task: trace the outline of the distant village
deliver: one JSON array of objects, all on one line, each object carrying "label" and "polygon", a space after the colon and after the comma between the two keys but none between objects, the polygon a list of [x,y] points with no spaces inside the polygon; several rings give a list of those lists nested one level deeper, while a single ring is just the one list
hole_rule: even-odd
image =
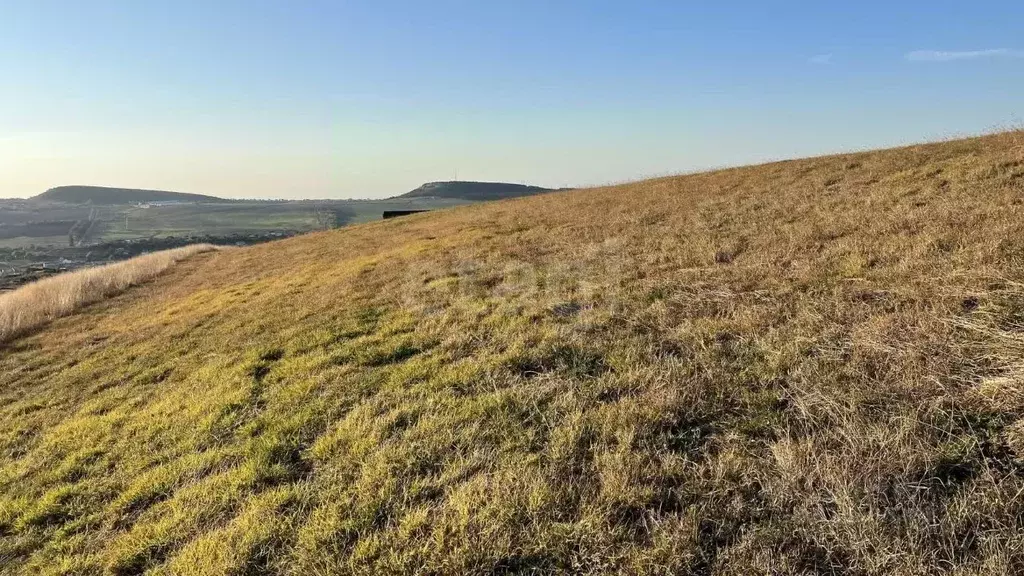
[{"label": "distant village", "polygon": [[189,205],[198,204],[194,201],[166,200],[168,201],[150,201],[130,202],[130,205],[136,208],[144,208],[170,206]]}]

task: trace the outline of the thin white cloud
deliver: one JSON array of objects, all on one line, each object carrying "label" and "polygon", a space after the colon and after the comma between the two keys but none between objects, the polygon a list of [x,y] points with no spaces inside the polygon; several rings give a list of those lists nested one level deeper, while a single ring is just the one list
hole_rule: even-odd
[{"label": "thin white cloud", "polygon": [[992,58],[1024,58],[1024,51],[1001,48],[995,49],[957,51],[919,50],[910,52],[905,55],[906,60],[918,62],[943,62]]},{"label": "thin white cloud", "polygon": [[822,54],[816,55],[812,57],[807,60],[812,64],[817,64],[822,65],[831,63],[832,58],[833,54],[829,53],[827,54]]}]

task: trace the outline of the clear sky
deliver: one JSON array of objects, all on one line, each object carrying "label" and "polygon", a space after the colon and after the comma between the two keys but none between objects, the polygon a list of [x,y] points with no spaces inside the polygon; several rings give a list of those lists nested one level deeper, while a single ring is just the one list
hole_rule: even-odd
[{"label": "clear sky", "polygon": [[528,0],[509,1],[391,0],[0,0],[0,196],[31,196],[58,184],[86,184],[155,188],[238,197],[381,197],[405,192],[426,181],[460,179],[507,181],[553,186],[598,184],[705,168],[976,133],[1024,123],[1024,1],[874,0],[843,2]]}]

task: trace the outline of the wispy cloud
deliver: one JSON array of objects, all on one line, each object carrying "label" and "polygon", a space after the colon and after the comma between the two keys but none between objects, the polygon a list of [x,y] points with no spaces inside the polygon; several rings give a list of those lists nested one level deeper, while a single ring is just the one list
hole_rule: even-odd
[{"label": "wispy cloud", "polygon": [[812,64],[817,64],[822,65],[831,63],[832,58],[833,54],[830,53],[826,54],[819,54],[812,57],[807,60]]},{"label": "wispy cloud", "polygon": [[906,60],[920,62],[943,62],[992,58],[1024,58],[1024,51],[1002,48],[994,49],[959,51],[919,50],[910,52],[905,55]]}]

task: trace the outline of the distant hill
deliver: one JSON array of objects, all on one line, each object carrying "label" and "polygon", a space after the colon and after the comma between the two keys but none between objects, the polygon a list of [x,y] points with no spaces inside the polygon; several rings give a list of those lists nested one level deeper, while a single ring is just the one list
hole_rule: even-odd
[{"label": "distant hill", "polygon": [[506,183],[480,182],[452,181],[427,183],[412,191],[398,196],[398,198],[451,198],[475,201],[482,201],[527,196],[554,191],[553,189],[534,186]]},{"label": "distant hill", "polygon": [[226,200],[217,197],[195,194],[153,190],[116,188],[93,186],[72,185],[52,188],[41,194],[37,195],[32,199],[81,204],[85,203],[102,204],[128,204],[134,202],[168,202],[172,201],[187,202],[222,202]]}]

